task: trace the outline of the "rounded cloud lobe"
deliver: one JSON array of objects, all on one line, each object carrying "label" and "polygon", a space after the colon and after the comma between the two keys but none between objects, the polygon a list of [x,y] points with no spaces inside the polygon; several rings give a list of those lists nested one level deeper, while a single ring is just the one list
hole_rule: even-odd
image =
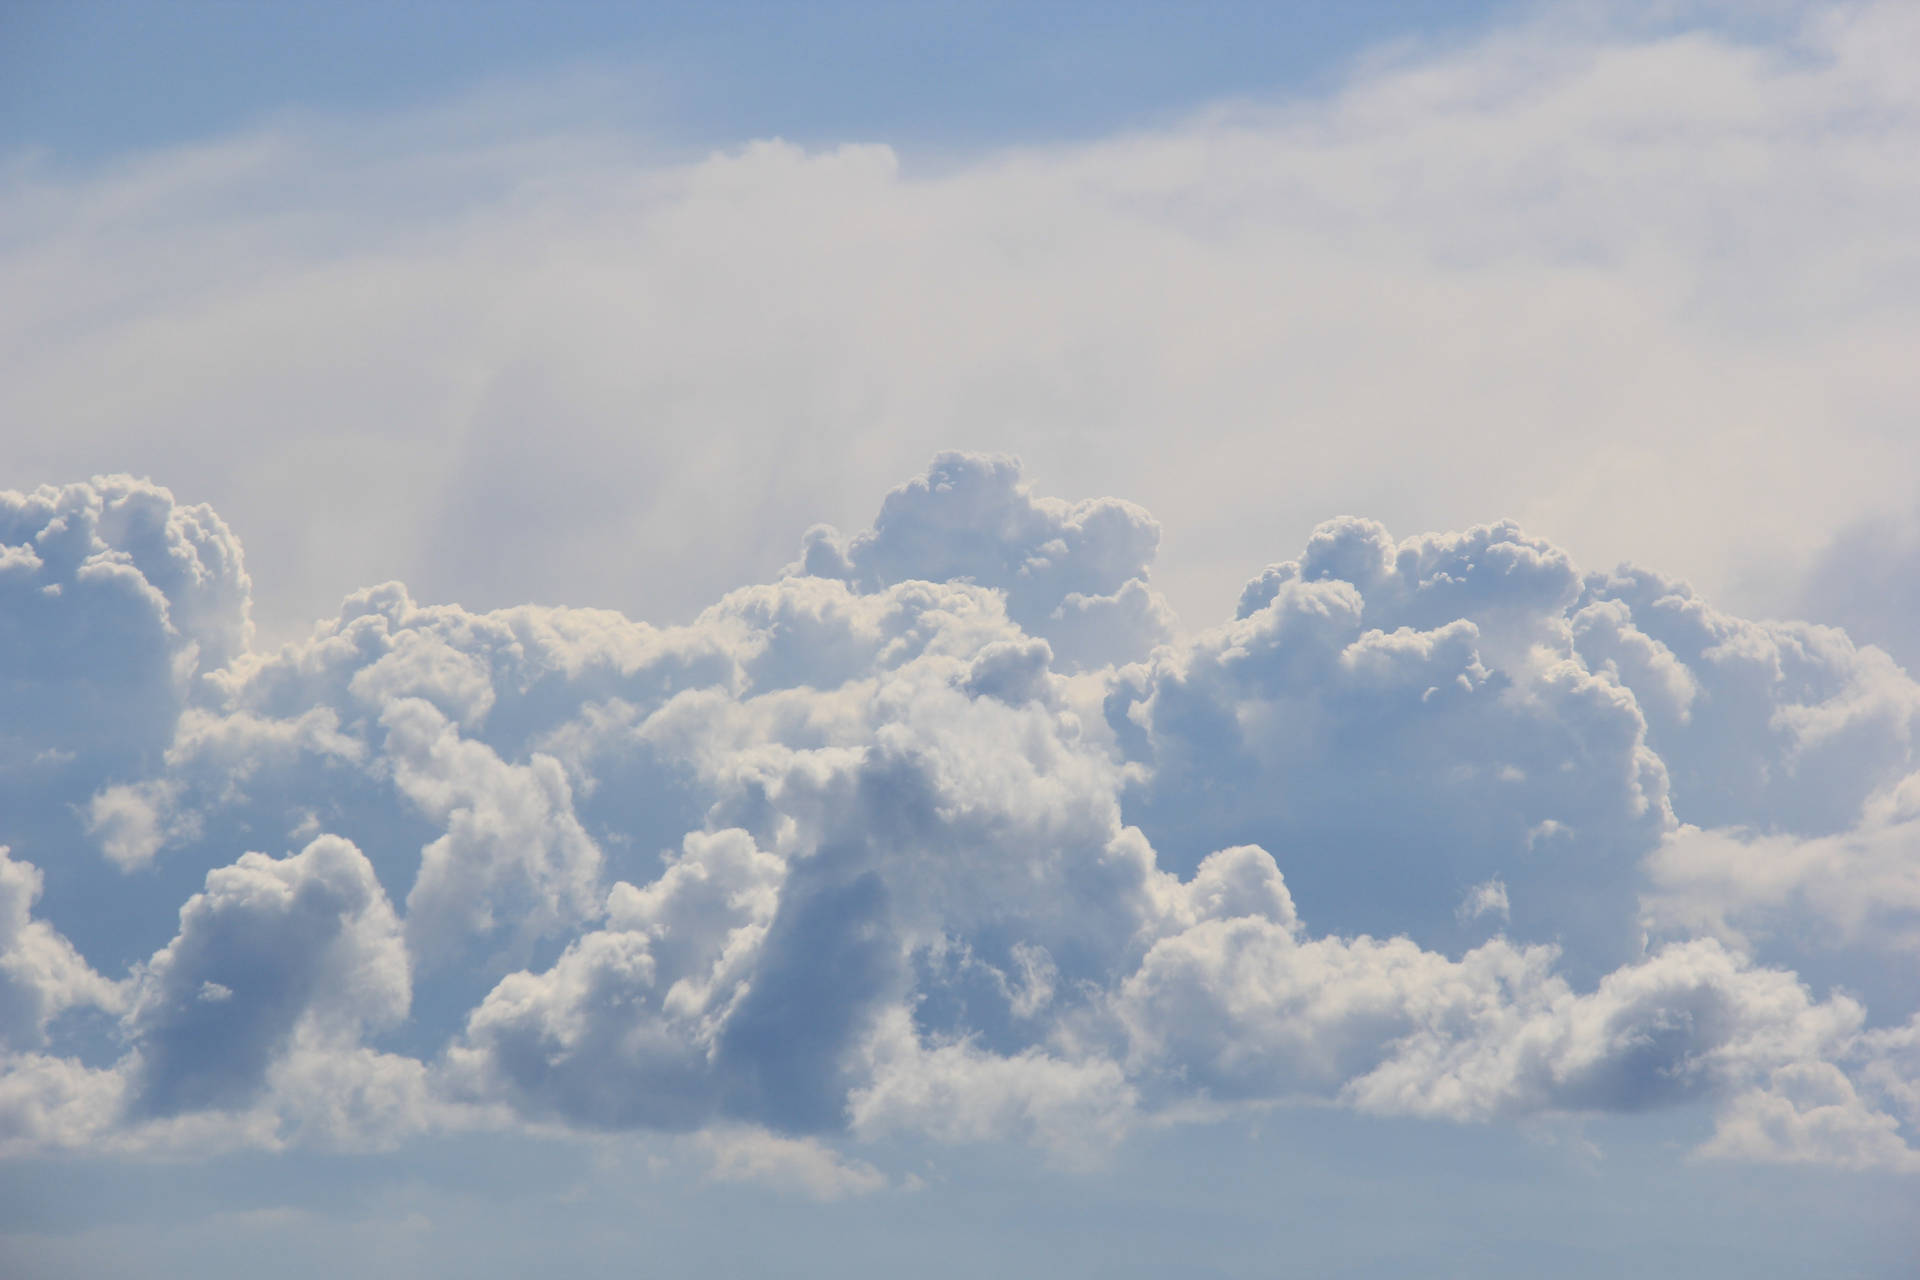
[{"label": "rounded cloud lobe", "polygon": [[1184,636],[1150,582],[1159,526],[1130,503],[1036,497],[1011,458],[942,453],[856,534],[816,527],[780,580],[736,589],[688,624],[658,627],[607,611],[529,606],[479,614],[376,586],[276,653],[251,648],[240,546],[214,514],[126,478],[0,498],[0,589],[8,598],[0,872],[0,1140],[9,1146],[378,1143],[445,1128],[508,1124],[696,1133],[726,1177],[769,1168],[827,1195],[884,1185],[885,1175],[826,1146],[903,1134],[940,1142],[1025,1141],[1082,1161],[1153,1119],[1306,1101],[1461,1121],[1692,1107],[1714,1117],[1707,1155],[1899,1168],[1920,1164],[1915,995],[1872,974],[1913,954],[1920,688],[1884,654],[1829,628],[1733,618],[1649,570],[1587,571],[1510,523],[1399,540],[1371,521],[1335,520],[1247,586],[1233,619]]}]

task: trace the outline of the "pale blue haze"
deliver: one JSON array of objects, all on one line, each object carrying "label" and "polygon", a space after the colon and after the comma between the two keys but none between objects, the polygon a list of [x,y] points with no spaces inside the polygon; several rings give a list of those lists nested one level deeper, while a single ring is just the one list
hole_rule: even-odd
[{"label": "pale blue haze", "polygon": [[12,0],[0,15],[0,140],[90,161],[247,128],[288,112],[345,112],[360,116],[424,106],[483,85],[593,73],[622,79],[632,93],[617,121],[689,146],[723,146],[764,135],[828,145],[851,138],[965,149],[1085,137],[1150,124],[1220,98],[1325,89],[1351,59],[1379,45],[1464,39],[1519,7],[1508,0],[1361,0],[1353,4],[1220,2],[1029,4],[948,0],[606,4],[580,0],[540,5],[432,0],[403,4],[260,5],[218,0],[58,2]]}]

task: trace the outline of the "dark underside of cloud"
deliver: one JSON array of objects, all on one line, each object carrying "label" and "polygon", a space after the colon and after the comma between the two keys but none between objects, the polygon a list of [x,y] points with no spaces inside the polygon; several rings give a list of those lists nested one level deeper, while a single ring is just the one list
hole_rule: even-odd
[{"label": "dark underside of cloud", "polygon": [[380,1144],[434,1131],[497,1124],[949,1141],[1018,1140],[1085,1154],[1157,1115],[1304,1100],[1466,1121],[1708,1103],[1716,1117],[1710,1155],[1905,1168],[1920,1164],[1920,993],[1901,981],[1920,942],[1920,687],[1883,652],[1828,627],[1733,618],[1648,569],[1593,573],[1509,523],[1397,540],[1373,522],[1339,519],[1247,585],[1234,618],[1184,634],[1150,581],[1160,527],[1129,502],[1035,497],[1010,458],[948,454],[886,497],[871,530],[813,529],[780,580],[736,589],[685,626],[657,627],[606,611],[527,606],[488,613],[418,603],[394,583],[356,593],[298,644],[255,650],[240,545],[216,514],[124,476],[0,497],[0,1104],[6,1147]]}]

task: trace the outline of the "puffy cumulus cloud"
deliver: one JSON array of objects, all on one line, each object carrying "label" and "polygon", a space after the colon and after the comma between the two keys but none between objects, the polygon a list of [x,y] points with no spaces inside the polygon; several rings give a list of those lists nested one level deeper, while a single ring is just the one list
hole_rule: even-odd
[{"label": "puffy cumulus cloud", "polygon": [[76,1148],[95,1143],[124,1111],[128,1083],[124,1072],[89,1067],[73,1057],[21,1052],[0,1057],[0,1156],[53,1148]]},{"label": "puffy cumulus cloud", "polygon": [[1667,768],[1648,740],[1649,722],[1634,693],[1609,670],[1590,667],[1575,648],[1571,616],[1588,586],[1566,553],[1507,524],[1397,543],[1376,523],[1347,519],[1319,528],[1300,559],[1272,565],[1242,593],[1237,618],[1118,676],[1105,710],[1116,736],[1151,767],[1129,787],[1128,810],[1172,866],[1224,845],[1252,840],[1275,852],[1294,885],[1336,929],[1401,932],[1430,943],[1455,941],[1453,920],[1432,910],[1435,901],[1457,902],[1469,885],[1503,879],[1514,928],[1564,940],[1582,954],[1617,961],[1631,949],[1629,868],[1671,822]]},{"label": "puffy cumulus cloud", "polygon": [[395,700],[381,716],[396,788],[446,833],[422,849],[419,874],[407,898],[408,929],[413,950],[426,961],[444,963],[459,956],[460,940],[508,934],[522,953],[536,939],[595,914],[600,855],[572,812],[570,789],[560,764],[550,756],[536,754],[524,765],[507,764],[485,744],[462,739],[443,716],[429,704],[411,698]]},{"label": "puffy cumulus cloud", "polygon": [[88,1006],[116,1012],[122,1002],[122,990],[91,969],[70,942],[45,920],[33,918],[32,909],[42,890],[43,877],[34,865],[13,859],[8,848],[0,845],[0,1048],[37,1048],[44,1044],[49,1021],[67,1009]]},{"label": "puffy cumulus cloud", "polygon": [[1645,570],[1625,568],[1589,582],[1590,604],[1573,617],[1577,645],[1588,663],[1631,689],[1649,717],[1649,739],[1667,766],[1679,819],[1709,826],[1744,826],[1807,836],[1833,834],[1856,825],[1870,800],[1920,767],[1920,686],[1876,646],[1856,646],[1843,631],[1804,623],[1756,622],[1731,616],[1699,599],[1686,585]]},{"label": "puffy cumulus cloud", "polygon": [[1896,1118],[1871,1107],[1844,1072],[1828,1063],[1798,1063],[1775,1070],[1763,1086],[1738,1095],[1719,1116],[1714,1134],[1701,1149],[1702,1155],[1777,1163],[1819,1163],[1851,1168],[1887,1168],[1907,1172],[1920,1171],[1920,1154],[1903,1138]]},{"label": "puffy cumulus cloud", "polygon": [[1920,863],[1912,853],[1920,844],[1920,777],[1918,773],[1873,799],[1858,825],[1832,834],[1809,837],[1743,828],[1680,827],[1669,835],[1648,860],[1647,920],[1655,928],[1683,932],[1707,932],[1742,944],[1784,936],[1802,949],[1866,946],[1903,956],[1920,947]]},{"label": "puffy cumulus cloud", "polygon": [[[355,1150],[387,1150],[428,1132],[479,1128],[500,1123],[483,1109],[448,1101],[432,1082],[430,1067],[415,1057],[378,1050],[299,1027],[291,1045],[267,1069],[265,1089],[253,1116],[238,1116],[239,1124],[226,1134],[214,1130],[216,1141],[281,1149],[296,1147]],[[135,1135],[148,1148],[164,1150],[178,1140],[170,1130],[184,1128],[178,1121],[150,1126],[156,1132]]]},{"label": "puffy cumulus cloud", "polygon": [[[64,486],[0,492],[0,649],[9,659],[0,680],[0,839],[53,867],[49,854],[72,838],[73,806],[106,781],[144,776],[153,770],[171,740],[178,717],[201,689],[203,679],[245,653],[250,635],[248,579],[237,538],[207,506],[180,504],[165,488],[124,475]],[[120,789],[85,811],[116,859],[131,867],[149,858],[162,837],[156,803],[138,790]]]},{"label": "puffy cumulus cloud", "polygon": [[365,1028],[390,1026],[406,1017],[410,998],[409,968],[398,921],[364,855],[348,841],[325,835],[283,860],[248,852],[231,866],[208,872],[205,889],[180,908],[180,933],[139,972],[126,1023],[137,1054],[135,1110],[160,1116],[195,1110],[244,1106],[266,1087],[269,1070],[295,1043],[353,1045]]},{"label": "puffy cumulus cloud", "polygon": [[1636,1110],[1728,1093],[1788,1064],[1823,1064],[1858,1040],[1863,1011],[1844,996],[1816,1003],[1789,972],[1756,969],[1710,940],[1677,946],[1607,974],[1591,992],[1579,993],[1553,971],[1554,951],[1495,940],[1454,960],[1398,939],[1308,937],[1269,917],[1206,920],[1156,944],[1118,992],[1113,1011],[1125,1023],[1136,1070],[1161,1077],[1161,1088],[1198,1088],[1228,1101],[1334,1095],[1363,1109],[1465,1120],[1543,1111]]},{"label": "puffy cumulus cloud", "polygon": [[[1863,954],[1908,956],[1915,685],[1881,654],[1822,627],[1743,621],[1650,572],[1584,573],[1563,550],[1508,523],[1398,540],[1375,522],[1336,520],[1247,585],[1233,619],[1180,637],[1146,583],[1158,527],[1133,506],[1034,497],[1010,459],[948,454],[888,497],[870,531],[815,531],[778,580],[733,590],[688,623],[657,627],[606,611],[524,605],[491,613],[419,603],[395,583],[357,593],[302,640],[184,670],[156,749],[91,778],[65,819],[68,898],[21,861],[0,860],[1,1123],[12,1145],[376,1144],[462,1124],[682,1132],[721,1177],[755,1177],[832,1197],[888,1181],[842,1145],[897,1139],[1031,1142],[1070,1163],[1095,1159],[1142,1123],[1305,1101],[1479,1123],[1544,1113],[1699,1107],[1719,1116],[1707,1155],[1909,1167],[1919,1117],[1908,1005],[1820,989],[1793,966],[1818,961],[1831,985]],[[10,670],[29,670],[45,643],[8,632]],[[147,936],[145,963],[102,958]],[[173,659],[181,644],[158,626],[141,634]]]},{"label": "puffy cumulus cloud", "polygon": [[865,1082],[850,1092],[848,1113],[853,1132],[866,1137],[903,1133],[928,1135],[945,1142],[1016,1140],[1036,1144],[1070,1163],[1095,1159],[1126,1134],[1138,1115],[1139,1095],[1119,1062],[1093,1055],[1065,1056],[1034,1045],[1009,1055],[989,1052],[970,1040],[945,1038],[930,1042],[918,1033],[904,1008],[882,1019],[862,1047]]},{"label": "puffy cumulus cloud", "polygon": [[1463,940],[1430,904],[1498,879],[1513,929],[1560,942],[1577,963],[1617,964],[1639,943],[1632,917],[1636,864],[1693,826],[1834,838],[1883,826],[1891,795],[1915,769],[1916,684],[1883,654],[1826,627],[1742,620],[1709,607],[1685,585],[1636,568],[1583,574],[1562,551],[1507,524],[1396,542],[1376,523],[1347,519],[1321,527],[1300,559],[1273,565],[1243,591],[1236,620],[1119,674],[1105,711],[1117,737],[1153,767],[1130,786],[1128,809],[1167,859],[1195,858],[1228,841],[1255,840],[1275,851],[1296,890],[1310,894],[1320,916],[1346,930],[1385,929],[1434,943]]},{"label": "puffy cumulus cloud", "polygon": [[716,1065],[721,1035],[747,991],[787,868],[783,859],[757,849],[748,833],[736,829],[709,834],[689,833],[683,853],[646,889],[619,881],[608,896],[608,928],[584,934],[544,973],[515,972],[491,991],[468,1020],[465,1045],[452,1054],[457,1067],[478,1078],[470,1088],[503,1087],[530,1109],[589,1124],[693,1128],[716,1115],[721,1081]]},{"label": "puffy cumulus cloud", "polygon": [[94,1138],[122,1111],[127,1085],[123,1072],[89,1065],[70,1051],[69,1034],[78,1031],[84,1039],[89,1027],[69,1025],[74,1015],[97,1011],[95,1017],[121,1014],[126,1008],[128,983],[111,983],[90,967],[67,938],[33,912],[44,882],[38,867],[14,858],[5,846],[0,846],[0,1155],[46,1147],[77,1147]]},{"label": "puffy cumulus cloud", "polygon": [[1140,656],[1173,633],[1172,611],[1146,583],[1160,539],[1159,525],[1140,507],[1114,498],[1075,502],[1031,495],[1022,484],[1016,459],[945,452],[935,458],[926,475],[890,492],[872,528],[847,538],[826,525],[809,530],[797,569],[809,575],[842,579],[864,593],[906,580],[969,581],[1004,592],[1008,616],[1026,632],[1050,641],[1056,653],[1070,662],[1102,665]]},{"label": "puffy cumulus cloud", "polygon": [[148,664],[158,658],[176,682],[225,665],[245,650],[250,636],[250,585],[236,537],[207,505],[182,505],[163,487],[127,476],[110,476],[67,486],[0,492],[0,579],[8,593],[8,621],[19,643],[38,642],[50,659],[62,640],[72,650],[64,666],[49,661],[45,677],[78,676],[79,692],[97,693],[98,663],[111,651],[79,648],[81,641],[123,646],[126,654]]},{"label": "puffy cumulus cloud", "polygon": [[1557,980],[1516,984],[1513,957],[1494,957],[1515,997],[1508,1000],[1431,1001],[1418,1010],[1419,1029],[1398,1043],[1389,1060],[1345,1087],[1349,1097],[1361,1106],[1463,1118],[1541,1109],[1640,1110],[1693,1097],[1719,1096],[1782,1064],[1820,1063],[1852,1044],[1864,1015],[1858,1004],[1841,995],[1816,1003],[1790,972],[1758,969],[1709,940],[1674,946],[1607,975],[1591,993],[1575,994]]}]

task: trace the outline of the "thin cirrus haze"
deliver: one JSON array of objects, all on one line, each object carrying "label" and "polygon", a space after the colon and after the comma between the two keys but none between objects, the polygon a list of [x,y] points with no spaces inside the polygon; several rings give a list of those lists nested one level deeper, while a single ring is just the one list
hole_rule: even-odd
[{"label": "thin cirrus haze", "polygon": [[[1162,584],[1183,617],[1213,618],[1270,553],[1351,510],[1402,528],[1455,528],[1507,515],[1599,562],[1658,562],[1761,616],[1797,616],[1820,553],[1870,519],[1907,529],[1916,503],[1914,226],[1920,223],[1910,5],[1808,10],[1767,45],[1554,8],[1456,47],[1363,63],[1327,97],[1225,103],[1114,136],[955,153],[877,138],[809,145],[765,138],[700,155],[610,125],[635,110],[614,84],[518,95],[504,93],[387,120],[302,115],[92,168],[24,155],[5,172],[0,272],[10,299],[0,362],[0,465],[16,485],[119,472],[151,475],[210,502],[248,535],[264,635],[284,641],[364,583],[397,576],[436,601],[592,603],[683,622],[730,587],[775,572],[807,522],[860,523],[877,494],[945,447],[1014,452],[1060,492],[1125,493],[1169,523]],[[605,547],[644,547],[609,573]]]},{"label": "thin cirrus haze", "polygon": [[[0,1268],[7,1275],[1904,1275],[1920,1252],[1920,12],[1905,3],[1111,8],[1112,28],[948,14],[952,67],[897,41],[934,20],[822,2],[607,18],[607,47],[556,62],[563,22],[514,39],[512,5],[461,11],[460,33],[405,100],[349,87],[302,102],[320,54],[373,38],[351,5],[215,121],[166,122],[237,93],[232,57],[179,48],[178,99],[88,150],[0,89]],[[0,17],[90,70],[136,27]],[[1257,76],[1229,56],[1234,38],[1326,42]]]}]

